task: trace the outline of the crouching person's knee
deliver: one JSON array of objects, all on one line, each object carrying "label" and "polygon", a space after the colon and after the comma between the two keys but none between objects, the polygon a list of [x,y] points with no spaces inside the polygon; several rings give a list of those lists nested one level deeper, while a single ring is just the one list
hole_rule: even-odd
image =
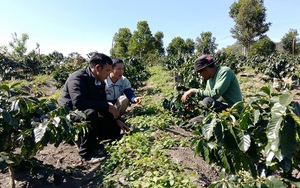
[{"label": "crouching person's knee", "polygon": [[126,112],[126,110],[129,105],[129,101],[125,95],[121,95],[123,96],[120,96],[116,104],[118,111],[119,109],[119,114],[122,115]]},{"label": "crouching person's knee", "polygon": [[205,97],[202,101],[203,105],[208,108],[213,108],[215,101],[213,98],[209,97]]}]

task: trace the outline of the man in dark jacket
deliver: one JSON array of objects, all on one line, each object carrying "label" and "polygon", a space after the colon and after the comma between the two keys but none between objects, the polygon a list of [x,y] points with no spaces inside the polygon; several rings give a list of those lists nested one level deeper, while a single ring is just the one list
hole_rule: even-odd
[{"label": "man in dark jacket", "polygon": [[91,129],[88,134],[81,134],[78,143],[79,151],[79,155],[88,162],[91,161],[91,163],[98,162],[104,158],[92,158],[93,152],[99,145],[99,140],[112,139],[117,139],[120,135],[120,130],[122,129],[128,131],[129,129],[123,122],[118,119],[119,113],[115,106],[107,102],[106,97],[104,80],[106,79],[110,72],[112,67],[112,61],[110,57],[101,53],[95,53],[90,59],[88,67],[76,71],[70,75],[65,84],[58,102],[61,107],[65,105],[73,109],[77,109],[86,113],[87,115],[87,120],[90,121]]}]

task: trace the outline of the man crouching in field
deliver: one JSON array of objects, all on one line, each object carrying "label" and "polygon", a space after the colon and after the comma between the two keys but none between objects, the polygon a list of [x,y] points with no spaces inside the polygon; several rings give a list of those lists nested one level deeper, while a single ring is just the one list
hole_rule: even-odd
[{"label": "man crouching in field", "polygon": [[[229,67],[223,66],[216,66],[214,60],[208,55],[203,55],[195,60],[194,65],[194,70],[207,81],[205,90],[197,89],[190,89],[184,93],[181,99],[182,102],[185,102],[192,94],[197,93],[204,98],[202,102],[206,107],[211,109],[217,112],[221,112],[223,110],[230,107],[236,103],[243,100],[242,95],[238,81],[235,74]],[[192,122],[198,122],[202,120],[196,117],[190,121]],[[239,106],[239,111],[244,107]],[[224,100],[222,101],[218,100],[221,98]]]},{"label": "man crouching in field", "polygon": [[95,53],[90,59],[88,67],[76,71],[70,75],[65,84],[58,102],[60,106],[67,106],[73,109],[77,109],[86,113],[87,115],[87,120],[90,121],[91,129],[87,134],[81,134],[77,143],[79,150],[79,154],[83,160],[89,163],[96,163],[105,159],[105,157],[101,156],[95,152],[100,148],[104,148],[103,145],[99,144],[101,140],[112,139],[116,139],[120,137],[120,129],[127,131],[130,129],[122,122],[118,119],[119,113],[115,107],[107,102],[106,97],[104,80],[106,79],[110,72],[112,67],[112,61],[110,57],[101,53]]}]

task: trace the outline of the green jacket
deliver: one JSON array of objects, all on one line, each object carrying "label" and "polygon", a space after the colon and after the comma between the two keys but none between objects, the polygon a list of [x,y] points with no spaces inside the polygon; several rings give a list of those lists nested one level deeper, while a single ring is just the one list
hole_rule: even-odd
[{"label": "green jacket", "polygon": [[235,103],[243,100],[242,95],[238,81],[233,71],[228,67],[222,66],[218,66],[215,74],[213,78],[208,79],[207,82],[205,90],[200,90],[200,89],[197,91],[201,96],[206,97],[211,97],[217,100],[221,97],[222,97],[225,102],[230,106],[233,106]]}]

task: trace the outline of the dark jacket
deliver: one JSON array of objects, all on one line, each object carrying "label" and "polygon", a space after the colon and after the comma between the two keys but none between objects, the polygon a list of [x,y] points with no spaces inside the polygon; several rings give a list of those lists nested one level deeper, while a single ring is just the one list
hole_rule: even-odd
[{"label": "dark jacket", "polygon": [[93,109],[97,111],[101,114],[108,113],[108,108],[109,106],[106,100],[105,84],[103,81],[99,87],[95,83],[95,78],[94,78],[90,68],[87,67],[74,72],[70,75],[65,84],[59,99],[58,104],[61,106],[67,105],[72,109],[76,108],[77,109],[83,111],[87,109]]}]

